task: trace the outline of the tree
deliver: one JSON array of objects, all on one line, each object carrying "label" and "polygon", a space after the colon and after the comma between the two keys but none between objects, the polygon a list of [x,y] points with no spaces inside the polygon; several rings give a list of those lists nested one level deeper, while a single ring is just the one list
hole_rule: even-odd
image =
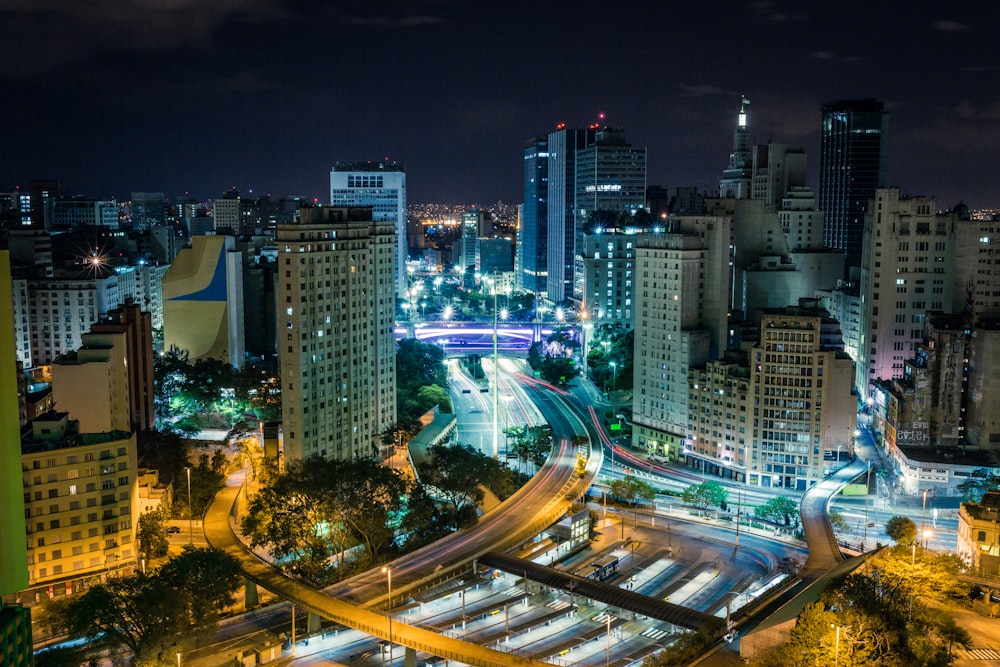
[{"label": "tree", "polygon": [[562,356],[555,357],[551,356],[546,356],[540,370],[543,379],[550,383],[563,386],[567,384],[578,375],[580,374],[580,370],[572,359],[568,357]]},{"label": "tree", "polygon": [[218,548],[196,548],[186,545],[181,554],[172,558],[158,571],[157,576],[171,587],[183,593],[185,597],[188,626],[197,629],[199,633],[210,634],[215,629],[221,610],[235,603],[234,593],[240,588],[242,581],[238,559]]},{"label": "tree", "polygon": [[511,448],[519,460],[526,462],[531,461],[536,466],[541,466],[551,450],[553,438],[551,426],[547,425],[539,426],[511,426],[504,432],[514,436]]},{"label": "tree", "polygon": [[437,489],[454,509],[454,527],[461,527],[464,521],[474,520],[473,509],[482,501],[484,494],[479,485],[485,485],[501,497],[512,488],[512,473],[507,467],[473,449],[468,445],[459,445],[450,447],[445,445],[434,445],[428,449],[430,460],[420,463],[418,470],[421,480]]},{"label": "tree", "polygon": [[972,472],[969,478],[956,487],[962,494],[967,501],[978,503],[987,491],[1000,489],[1000,476],[995,476],[990,468],[979,468]]},{"label": "tree", "polygon": [[55,612],[65,614],[57,620],[50,617],[50,621],[64,628],[70,635],[91,638],[92,643],[114,648],[124,645],[134,653],[136,665],[155,664],[165,656],[177,637],[187,626],[184,611],[186,602],[184,594],[157,577],[137,574],[113,578],[104,583],[94,585],[80,596],[68,599],[66,604]]},{"label": "tree", "polygon": [[917,536],[917,526],[912,520],[904,516],[894,516],[886,522],[885,530],[887,535],[891,538],[899,545],[907,546],[913,544]]},{"label": "tree", "polygon": [[136,538],[144,558],[149,559],[163,557],[168,553],[169,542],[166,536],[166,522],[168,517],[164,508],[158,508],[144,512],[139,518]]},{"label": "tree", "polygon": [[624,500],[634,505],[638,504],[639,499],[648,502],[652,502],[655,498],[658,490],[649,483],[628,474],[625,478],[611,480],[610,489],[613,497]]},{"label": "tree", "polygon": [[754,513],[756,518],[782,524],[785,526],[791,526],[793,521],[797,524],[799,512],[797,503],[793,500],[784,496],[777,496],[770,499],[765,503],[754,508]]},{"label": "tree", "polygon": [[692,485],[686,488],[682,493],[682,499],[685,504],[693,505],[698,508],[704,510],[711,506],[717,506],[721,509],[725,509],[728,496],[728,492],[720,483],[713,481],[707,481],[696,485]]},{"label": "tree", "polygon": [[831,508],[828,512],[828,517],[831,524],[832,528],[835,533],[845,533],[849,531],[850,527],[847,521],[839,511]]}]

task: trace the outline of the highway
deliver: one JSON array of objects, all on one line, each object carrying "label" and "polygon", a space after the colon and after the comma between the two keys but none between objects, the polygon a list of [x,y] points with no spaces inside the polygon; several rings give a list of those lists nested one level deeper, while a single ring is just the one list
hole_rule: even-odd
[{"label": "highway", "polygon": [[[398,605],[408,591],[470,574],[469,562],[488,551],[508,548],[526,541],[559,519],[570,505],[582,496],[600,467],[602,459],[599,449],[592,453],[589,444],[578,446],[570,441],[583,430],[561,397],[551,395],[548,389],[531,387],[556,435],[556,444],[545,465],[530,481],[496,510],[486,516],[474,527],[461,531],[389,564],[394,584],[392,606]],[[209,544],[227,551],[239,559],[244,576],[262,587],[308,609],[321,617],[384,639],[389,639],[389,617],[366,608],[387,605],[387,577],[378,568],[320,591],[306,583],[287,576],[253,554],[236,535],[235,524],[243,488],[243,473],[236,473],[228,478],[226,488],[219,493],[206,513],[204,531]],[[393,624],[392,642],[449,659],[476,665],[528,665],[545,663],[504,653],[397,622]],[[573,474],[579,455],[588,457],[585,476],[581,478]]]}]

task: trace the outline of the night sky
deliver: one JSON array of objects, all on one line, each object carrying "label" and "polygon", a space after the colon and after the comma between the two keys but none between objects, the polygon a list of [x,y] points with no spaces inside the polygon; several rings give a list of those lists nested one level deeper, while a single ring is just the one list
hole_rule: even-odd
[{"label": "night sky", "polygon": [[972,207],[1000,207],[1000,186],[995,167],[1000,152],[1000,56],[995,37],[1000,9],[992,0],[959,3],[762,1],[741,3],[704,1],[580,2],[457,0],[328,2],[293,0],[0,0],[0,192],[36,178],[59,178],[65,194],[128,199],[131,191],[159,191],[208,199],[234,186],[245,192],[315,196],[326,202],[330,167],[336,162],[388,158],[405,164],[410,203],[519,203],[523,195],[523,141],[551,130],[556,124],[585,125],[604,112],[607,124],[626,129],[630,143],[648,148],[648,184],[713,188],[728,158],[741,93],[748,98],[753,141],[777,141],[808,150],[811,186],[818,190],[819,104],[841,98],[882,98],[890,112],[888,183],[907,193],[933,195],[944,208],[963,200]]}]

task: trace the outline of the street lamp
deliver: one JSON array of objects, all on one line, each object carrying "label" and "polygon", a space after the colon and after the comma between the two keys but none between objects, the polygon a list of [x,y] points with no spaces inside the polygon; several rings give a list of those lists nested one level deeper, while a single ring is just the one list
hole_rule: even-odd
[{"label": "street lamp", "polygon": [[862,548],[862,552],[864,551],[867,537],[868,518],[869,520],[868,512],[869,502],[870,486],[871,464],[870,458],[867,462],[866,489],[865,498],[865,523],[863,531]]},{"label": "street lamp", "polygon": [[499,417],[498,413],[499,379],[498,352],[497,287],[495,275],[490,281],[493,287],[493,330],[492,334],[494,374],[493,399],[493,447],[494,459],[498,461],[499,455]]},{"label": "street lamp", "polygon": [[191,489],[191,471],[190,467],[186,467],[188,493],[189,507],[189,544],[193,545],[193,509]]},{"label": "street lamp", "polygon": [[[612,382],[610,391],[614,391],[616,388],[616,381],[617,361],[611,361],[610,365],[612,369]],[[610,392],[609,394],[609,400],[610,398]]]},{"label": "street lamp", "polygon": [[[923,502],[922,500],[921,525],[921,534],[926,534],[925,522],[925,518],[926,504],[928,489],[922,489]],[[926,538],[925,536],[924,544],[924,548],[926,548]]]},{"label": "street lamp", "polygon": [[387,612],[388,618],[389,638],[388,636],[389,646],[389,663],[391,667],[393,656],[392,623],[392,601],[391,578],[391,570],[388,566],[384,566],[382,570],[387,576],[387,581],[388,591],[387,595],[388,601],[388,608]]}]

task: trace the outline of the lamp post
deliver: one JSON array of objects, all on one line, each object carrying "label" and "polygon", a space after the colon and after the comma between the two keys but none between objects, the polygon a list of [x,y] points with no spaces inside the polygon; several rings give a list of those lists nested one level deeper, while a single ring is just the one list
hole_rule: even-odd
[{"label": "lamp post", "polygon": [[189,544],[193,545],[193,509],[191,489],[191,471],[190,467],[186,467],[188,493],[189,507]]},{"label": "lamp post", "polygon": [[865,523],[863,531],[862,548],[862,553],[865,549],[867,534],[868,520],[869,518],[868,513],[869,501],[870,485],[871,463],[870,458],[867,462],[866,487],[865,502]]},{"label": "lamp post", "polygon": [[830,624],[836,628],[835,641],[835,661],[834,666],[837,667],[839,664],[839,642],[840,626],[838,625]]},{"label": "lamp post", "polygon": [[498,419],[499,383],[498,350],[497,287],[495,275],[492,280],[493,292],[493,330],[492,334],[493,352],[494,377],[493,398],[493,452],[495,461],[499,458],[499,423]]},{"label": "lamp post", "polygon": [[389,642],[389,663],[391,667],[393,656],[392,625],[392,601],[391,578],[391,570],[388,566],[384,566],[381,570],[387,574],[387,585],[388,589],[387,593],[388,605],[387,616],[388,614]]},{"label": "lamp post", "polygon": [[580,312],[581,327],[582,359],[583,373],[586,377],[587,369],[587,330],[592,325],[588,322],[589,314],[585,309]]},{"label": "lamp post", "polygon": [[[611,361],[610,365],[612,369],[612,380],[610,392],[616,389],[616,381],[617,361]],[[609,391],[609,400],[610,398],[610,393]]]},{"label": "lamp post", "polygon": [[178,667],[181,667],[182,654],[181,652],[177,652],[176,654],[177,662]]}]

